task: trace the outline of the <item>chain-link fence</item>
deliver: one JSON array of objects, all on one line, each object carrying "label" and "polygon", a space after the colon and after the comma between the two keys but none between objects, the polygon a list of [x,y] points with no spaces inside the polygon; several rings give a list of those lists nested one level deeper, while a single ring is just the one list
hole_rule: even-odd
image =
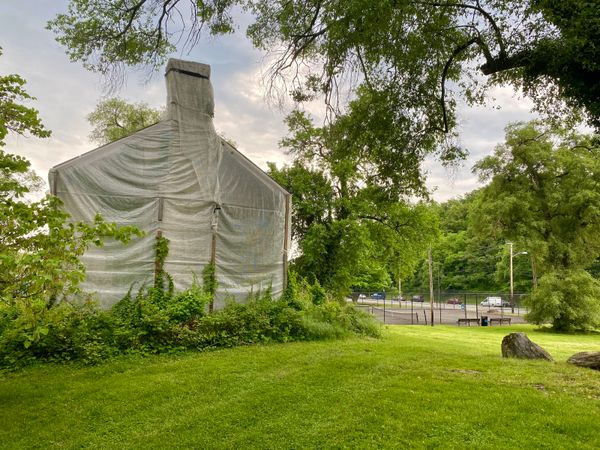
[{"label": "chain-link fence", "polygon": [[502,324],[525,323],[524,317],[527,312],[524,302],[525,294],[519,293],[514,293],[511,300],[509,293],[475,292],[435,292],[432,304],[427,293],[406,293],[400,297],[395,293],[390,293],[383,291],[363,292],[353,292],[350,298],[358,307],[367,311],[383,322],[389,324],[419,324],[423,325],[440,324],[451,324],[468,326],[481,324],[483,319],[486,324],[493,325]]}]

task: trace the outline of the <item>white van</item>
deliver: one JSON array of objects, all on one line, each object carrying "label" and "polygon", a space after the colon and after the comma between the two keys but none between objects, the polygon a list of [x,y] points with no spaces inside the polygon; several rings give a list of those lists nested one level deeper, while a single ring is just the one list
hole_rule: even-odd
[{"label": "white van", "polygon": [[480,306],[491,307],[502,307],[503,305],[502,298],[500,297],[486,297],[480,304]]}]

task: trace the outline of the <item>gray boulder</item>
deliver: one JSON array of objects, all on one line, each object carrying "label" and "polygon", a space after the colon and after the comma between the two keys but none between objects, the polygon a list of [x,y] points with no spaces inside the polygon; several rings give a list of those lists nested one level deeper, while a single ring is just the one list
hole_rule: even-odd
[{"label": "gray boulder", "polygon": [[566,361],[577,366],[589,368],[596,370],[600,370],[600,352],[581,352],[573,355]]},{"label": "gray boulder", "polygon": [[530,359],[544,359],[550,361],[554,361],[550,354],[541,347],[530,340],[525,333],[518,332],[516,333],[512,333],[504,337],[501,344],[502,356],[507,358],[511,357],[515,358]]}]

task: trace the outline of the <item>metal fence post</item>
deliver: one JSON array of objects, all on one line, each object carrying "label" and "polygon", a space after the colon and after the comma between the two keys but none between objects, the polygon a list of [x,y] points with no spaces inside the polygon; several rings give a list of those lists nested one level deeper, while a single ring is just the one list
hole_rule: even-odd
[{"label": "metal fence post", "polygon": [[384,296],[383,301],[383,313],[384,325],[386,322],[386,300]]}]

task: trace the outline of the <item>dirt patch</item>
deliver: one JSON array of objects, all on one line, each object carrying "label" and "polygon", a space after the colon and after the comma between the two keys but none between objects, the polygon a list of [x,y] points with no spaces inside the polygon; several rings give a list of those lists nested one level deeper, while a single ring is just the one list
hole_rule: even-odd
[{"label": "dirt patch", "polygon": [[467,374],[472,374],[470,375],[480,374],[481,372],[477,370],[465,369],[449,369],[448,372]]}]

